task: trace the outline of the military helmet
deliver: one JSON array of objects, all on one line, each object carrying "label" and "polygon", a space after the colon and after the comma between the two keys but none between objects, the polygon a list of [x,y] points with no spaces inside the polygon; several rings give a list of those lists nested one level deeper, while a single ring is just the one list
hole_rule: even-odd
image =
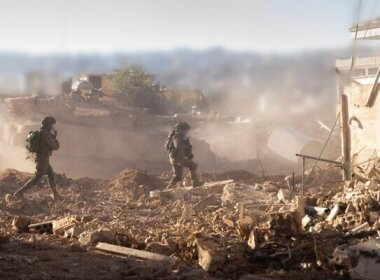
[{"label": "military helmet", "polygon": [[48,116],[49,117],[45,117],[42,121],[42,123],[43,127],[48,128],[50,128],[54,123],[55,125],[56,121],[54,117]]},{"label": "military helmet", "polygon": [[190,125],[186,122],[180,122],[178,123],[177,123],[175,127],[177,131],[184,131],[189,130],[191,129]]}]

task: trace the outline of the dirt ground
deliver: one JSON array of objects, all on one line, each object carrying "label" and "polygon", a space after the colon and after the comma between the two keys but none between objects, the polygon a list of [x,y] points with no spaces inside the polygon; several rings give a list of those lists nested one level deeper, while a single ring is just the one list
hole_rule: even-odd
[{"label": "dirt ground", "polygon": [[[108,180],[85,178],[73,180],[63,175],[58,176],[58,190],[64,200],[54,202],[46,185],[35,187],[25,194],[25,198],[21,200],[9,196],[33,175],[15,170],[6,170],[0,174],[0,279],[281,279],[345,279],[348,271],[344,268],[333,268],[327,265],[327,258],[320,257],[325,253],[331,254],[336,245],[346,242],[341,234],[326,236],[305,234],[293,236],[283,227],[277,231],[278,214],[291,209],[290,199],[285,203],[278,203],[278,190],[288,188],[283,176],[272,177],[269,182],[246,171],[231,171],[220,174],[202,174],[205,185],[196,190],[185,186],[168,191],[164,189],[170,177],[170,172],[153,174],[131,169],[127,169]],[[84,233],[77,236],[67,236],[18,230],[11,225],[15,217],[25,217],[32,223],[62,219],[73,216]],[[101,253],[95,247],[98,241],[152,252],[168,256],[176,260],[174,266],[152,261]],[[223,255],[223,261],[216,261],[208,268],[202,265],[199,250],[200,244],[212,244],[212,257],[216,260]],[[267,233],[257,233],[255,251],[248,247],[251,232],[256,232],[260,223],[260,229],[269,226]],[[99,230],[107,234],[89,242],[84,238]],[[187,177],[183,185],[190,184]],[[315,243],[320,244],[316,252]]]}]

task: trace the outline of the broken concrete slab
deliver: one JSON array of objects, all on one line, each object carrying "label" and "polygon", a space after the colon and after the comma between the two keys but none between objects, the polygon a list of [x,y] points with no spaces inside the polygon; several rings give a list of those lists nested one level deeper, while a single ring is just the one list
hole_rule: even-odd
[{"label": "broken concrete slab", "polygon": [[359,244],[351,246],[347,249],[352,253],[350,254],[355,255],[356,261],[351,261],[351,278],[356,279],[375,280],[379,279],[380,271],[380,267],[379,263],[380,259],[380,239],[377,239],[359,243]]},{"label": "broken concrete slab", "polygon": [[79,226],[76,226],[76,225],[72,227],[66,230],[65,229],[64,236],[64,237],[69,238],[78,238],[80,234],[84,232],[85,230],[85,229]]},{"label": "broken concrete slab", "polygon": [[223,248],[214,240],[210,239],[196,239],[195,243],[196,243],[198,258],[198,265],[208,272],[214,272],[220,269],[222,269],[225,264],[227,258],[227,254]]},{"label": "broken concrete slab", "polygon": [[193,214],[195,213],[193,208],[192,205],[188,204],[187,203],[184,207],[184,209],[181,216],[180,221],[181,222],[187,222],[191,220]]},{"label": "broken concrete slab", "polygon": [[330,213],[326,219],[326,221],[331,222],[338,216],[340,212],[340,208],[339,204],[337,204],[331,209]]},{"label": "broken concrete slab", "polygon": [[68,229],[80,223],[75,216],[68,216],[61,219],[52,221],[53,227],[53,233],[57,235],[63,235],[66,229]]},{"label": "broken concrete slab", "polygon": [[115,236],[114,232],[106,228],[103,228],[92,231],[86,231],[80,234],[78,240],[81,244],[85,246],[97,244],[95,243],[99,242],[113,242],[115,237]]},{"label": "broken concrete slab", "polygon": [[126,247],[109,244],[109,243],[100,242],[96,245],[95,249],[103,252],[120,255],[123,256],[132,256],[141,259],[160,261],[169,263],[173,264],[175,261],[175,259],[165,255],[135,249]]},{"label": "broken concrete slab", "polygon": [[42,234],[45,233],[52,234],[53,232],[53,221],[44,221],[46,222],[42,222],[28,225],[28,228],[30,232],[38,233]]}]

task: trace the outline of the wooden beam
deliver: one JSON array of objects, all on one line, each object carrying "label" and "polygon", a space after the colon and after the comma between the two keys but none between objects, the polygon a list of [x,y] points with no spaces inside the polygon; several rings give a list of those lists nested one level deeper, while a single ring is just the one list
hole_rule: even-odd
[{"label": "wooden beam", "polygon": [[342,94],[340,97],[341,113],[342,139],[342,151],[343,161],[344,179],[347,181],[351,180],[351,141],[350,128],[348,122],[349,117],[348,116],[348,100],[346,95]]},{"label": "wooden beam", "polygon": [[375,80],[370,93],[366,106],[368,107],[372,107],[374,104],[376,100],[378,94],[379,88],[378,84],[380,73],[380,67],[379,67],[377,72]]},{"label": "wooden beam", "polygon": [[165,255],[159,254],[154,253],[142,250],[139,250],[131,248],[120,246],[114,245],[107,243],[100,242],[96,245],[95,249],[96,249],[103,252],[124,256],[132,256],[141,259],[160,261],[166,262],[169,263],[174,263],[175,259]]}]

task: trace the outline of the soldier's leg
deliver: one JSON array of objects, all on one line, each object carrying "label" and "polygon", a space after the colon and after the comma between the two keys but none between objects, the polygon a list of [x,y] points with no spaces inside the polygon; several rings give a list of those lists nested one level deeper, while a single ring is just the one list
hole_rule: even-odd
[{"label": "soldier's leg", "polygon": [[43,175],[37,174],[34,177],[24,184],[21,188],[17,190],[14,194],[15,197],[22,197],[23,194],[28,190],[35,185],[40,184],[43,178]]},{"label": "soldier's leg", "polygon": [[201,185],[199,178],[196,171],[197,169],[197,165],[194,161],[189,159],[185,159],[182,164],[184,165],[182,166],[189,168],[190,172],[191,179],[193,184],[193,187],[197,187]]},{"label": "soldier's leg", "polygon": [[56,189],[56,176],[53,169],[50,164],[49,164],[47,168],[48,180],[49,186],[53,193],[53,196],[54,200],[61,198]]},{"label": "soldier's leg", "polygon": [[167,188],[171,188],[172,187],[182,180],[183,174],[183,166],[177,162],[173,160],[171,160],[171,163],[173,172],[173,176],[167,187]]}]

